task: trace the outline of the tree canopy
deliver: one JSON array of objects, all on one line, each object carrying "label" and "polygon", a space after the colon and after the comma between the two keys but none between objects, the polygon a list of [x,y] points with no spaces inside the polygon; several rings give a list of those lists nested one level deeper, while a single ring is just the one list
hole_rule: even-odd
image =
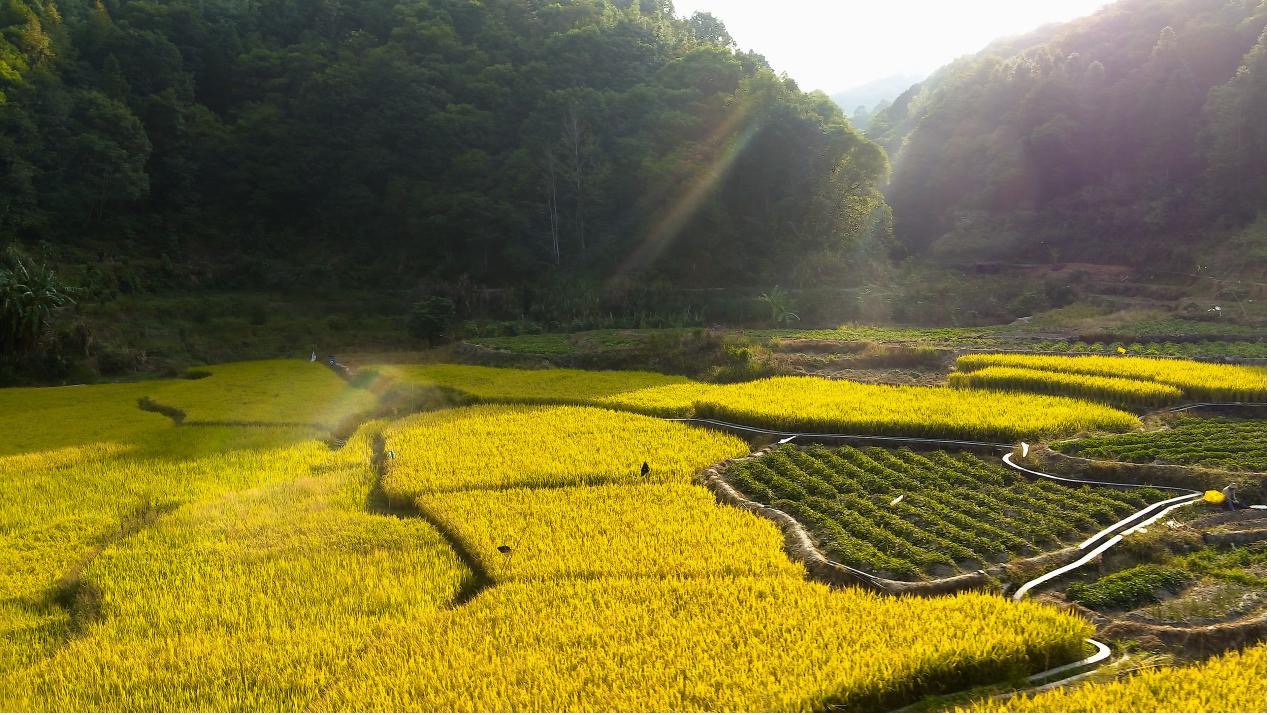
[{"label": "tree canopy", "polygon": [[[234,256],[264,256],[332,266],[367,281],[470,278],[484,283],[513,283],[553,272],[611,279],[652,276],[691,285],[802,280],[832,270],[845,280],[890,240],[891,216],[879,190],[889,171],[883,150],[856,132],[826,95],[805,93],[754,53],[739,51],[722,23],[705,13],[679,19],[668,0],[285,0],[0,0],[0,241],[41,242],[91,255],[121,252],[232,266]],[[230,278],[252,280],[237,268]]]}]

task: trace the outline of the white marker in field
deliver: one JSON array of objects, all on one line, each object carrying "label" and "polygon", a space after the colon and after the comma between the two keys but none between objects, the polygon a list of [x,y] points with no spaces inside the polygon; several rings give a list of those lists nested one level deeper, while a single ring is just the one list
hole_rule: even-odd
[{"label": "white marker in field", "polygon": [[904,495],[902,494],[894,499],[890,502],[890,506],[894,506],[904,499]]},{"label": "white marker in field", "polygon": [[1026,458],[1028,454],[1029,449],[1029,445],[1025,442],[1021,442],[1021,448],[1022,452],[1021,456]]}]

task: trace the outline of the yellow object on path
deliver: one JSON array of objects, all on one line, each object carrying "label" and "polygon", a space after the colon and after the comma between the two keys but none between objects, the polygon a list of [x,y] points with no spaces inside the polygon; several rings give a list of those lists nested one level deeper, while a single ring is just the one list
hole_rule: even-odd
[{"label": "yellow object on path", "polygon": [[1212,490],[1207,490],[1203,496],[1204,501],[1211,504],[1218,505],[1224,503],[1226,499],[1224,494],[1220,491]]}]

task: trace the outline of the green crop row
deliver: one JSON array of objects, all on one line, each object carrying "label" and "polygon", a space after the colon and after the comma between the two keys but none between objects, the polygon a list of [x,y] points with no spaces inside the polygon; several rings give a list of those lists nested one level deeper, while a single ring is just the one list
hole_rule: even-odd
[{"label": "green crop row", "polygon": [[1016,555],[1032,554],[1076,540],[1165,496],[1153,489],[1124,490],[1069,487],[1046,481],[1031,481],[969,453],[915,452],[908,449],[799,447],[785,446],[756,459],[735,463],[726,473],[727,481],[750,498],[785,511],[806,526],[830,559],[880,575],[914,579],[973,568]]},{"label": "green crop row", "polygon": [[1267,471],[1267,424],[1265,420],[1240,420],[1228,418],[1182,418],[1167,430],[1090,438],[1060,443],[1055,446],[1061,452],[1078,457],[1140,463],[1164,462],[1174,464],[1207,466],[1248,471]]}]

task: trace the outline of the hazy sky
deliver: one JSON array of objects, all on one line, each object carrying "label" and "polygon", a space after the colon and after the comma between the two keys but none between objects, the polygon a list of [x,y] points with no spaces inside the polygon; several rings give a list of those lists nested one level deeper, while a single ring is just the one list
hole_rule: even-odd
[{"label": "hazy sky", "polygon": [[677,13],[685,17],[700,9],[722,20],[741,49],[752,49],[764,55],[777,72],[786,71],[805,90],[820,89],[832,93],[895,74],[926,74],[956,57],[977,52],[996,38],[1021,34],[1045,24],[1086,16],[1111,0],[673,0]]}]

